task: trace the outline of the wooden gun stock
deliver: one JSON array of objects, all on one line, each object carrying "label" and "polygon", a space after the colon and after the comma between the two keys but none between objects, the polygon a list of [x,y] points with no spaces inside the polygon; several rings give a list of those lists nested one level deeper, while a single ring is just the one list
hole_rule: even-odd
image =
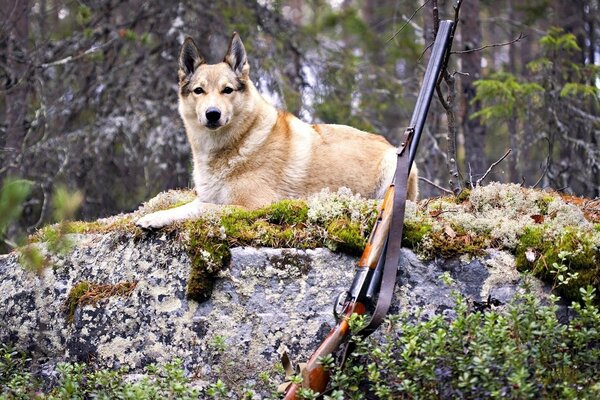
[{"label": "wooden gun stock", "polygon": [[303,381],[302,385],[293,383],[287,389],[284,399],[291,400],[296,398],[298,390],[303,387],[312,389],[314,391],[320,393],[324,392],[329,381],[329,373],[319,362],[320,358],[324,357],[331,354],[343,343],[350,333],[349,320],[352,314],[364,315],[366,311],[365,307],[362,303],[354,302],[348,308],[343,317],[331,331],[310,358],[301,374]]},{"label": "wooden gun stock", "polygon": [[[352,296],[353,287],[361,285],[353,290],[363,292],[364,288],[368,286],[365,281],[359,282],[355,279],[346,299],[339,321],[311,356],[301,374],[303,379],[303,385],[292,383],[286,391],[284,399],[296,399],[297,391],[302,387],[321,393],[325,390],[329,379],[329,374],[319,362],[320,358],[330,355],[346,340],[350,333],[349,320],[352,314],[362,315],[366,313],[366,305],[357,301],[358,295]],[[362,255],[357,265],[357,270],[364,270],[363,274],[357,273],[356,276],[366,276],[366,272],[374,270],[382,256],[390,227],[394,192],[394,188],[392,184],[387,190],[379,209],[378,216]]]},{"label": "wooden gun stock", "polygon": [[357,264],[358,268],[368,268],[372,269],[376,268],[377,264],[383,253],[391,223],[392,208],[394,195],[394,187],[392,184],[387,190],[379,209],[378,216],[362,255]]}]

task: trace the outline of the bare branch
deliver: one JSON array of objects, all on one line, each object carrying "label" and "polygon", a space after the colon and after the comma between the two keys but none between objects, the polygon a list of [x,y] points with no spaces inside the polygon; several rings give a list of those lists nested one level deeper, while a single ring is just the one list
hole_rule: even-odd
[{"label": "bare branch", "polygon": [[541,182],[542,180],[545,176],[548,170],[550,163],[550,155],[548,155],[546,160],[546,164],[542,173],[538,180],[536,182],[532,187],[532,188],[536,188]]},{"label": "bare branch", "polygon": [[430,0],[426,0],[421,6],[417,8],[404,24],[400,28],[400,29],[395,32],[386,42],[386,44],[390,43],[393,39],[395,39],[398,34],[410,23],[416,14],[428,4]]},{"label": "bare branch", "polygon": [[418,62],[420,62],[421,61],[423,57],[430,48],[433,47],[434,43],[434,41],[433,41],[427,45],[422,52],[417,61]]},{"label": "bare branch", "polygon": [[507,157],[512,151],[512,149],[508,149],[504,155],[498,160],[492,164],[481,178],[476,181],[476,186],[480,186],[481,183],[493,169],[495,167]]},{"label": "bare branch", "polygon": [[506,42],[498,43],[494,44],[486,45],[473,49],[465,50],[453,51],[450,53],[455,54],[464,54],[471,53],[483,50],[483,49],[497,47],[506,46],[517,42],[526,37],[522,32],[520,32],[518,37],[510,41]]},{"label": "bare branch", "polygon": [[454,195],[454,193],[453,191],[440,186],[426,178],[419,176],[419,178],[418,179],[433,186],[442,191],[449,194]]},{"label": "bare branch", "polygon": [[472,171],[471,164],[469,161],[468,165],[469,173],[469,186],[470,184],[471,188],[474,188],[475,186],[473,182],[473,176]]},{"label": "bare branch", "polygon": [[107,46],[117,39],[113,38],[100,45],[95,45],[91,47],[82,53],[75,55],[69,56],[59,60],[47,63],[44,63],[39,66],[42,68],[46,68],[59,65],[63,65],[81,58],[87,55],[95,52]]}]

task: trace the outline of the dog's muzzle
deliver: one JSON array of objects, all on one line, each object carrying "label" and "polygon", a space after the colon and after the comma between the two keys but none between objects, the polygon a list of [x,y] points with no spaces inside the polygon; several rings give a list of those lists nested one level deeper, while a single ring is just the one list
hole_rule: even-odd
[{"label": "dog's muzzle", "polygon": [[211,107],[207,109],[205,114],[207,122],[206,126],[209,128],[213,129],[217,128],[221,125],[220,123],[221,113],[219,109],[215,107]]}]

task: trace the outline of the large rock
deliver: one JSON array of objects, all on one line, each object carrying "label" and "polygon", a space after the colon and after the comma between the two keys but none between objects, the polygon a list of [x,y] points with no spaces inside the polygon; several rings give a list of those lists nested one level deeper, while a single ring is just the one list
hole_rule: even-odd
[{"label": "large rock", "polygon": [[[230,266],[219,273],[211,298],[201,303],[186,299],[186,286],[191,261],[180,242],[165,234],[150,234],[138,240],[114,233],[73,236],[75,247],[65,256],[51,256],[53,266],[45,269],[40,276],[22,269],[15,254],[0,256],[0,289],[3,299],[0,305],[0,342],[8,342],[25,349],[49,372],[58,361],[75,361],[92,362],[95,367],[129,367],[132,372],[141,372],[146,364],[167,362],[175,357],[183,358],[185,369],[201,384],[227,373],[229,381],[261,384],[255,380],[261,371],[271,370],[279,359],[278,349],[287,347],[292,357],[301,361],[306,358],[333,325],[332,307],[335,296],[350,286],[356,258],[319,248],[311,250],[233,247]],[[421,262],[410,250],[403,250],[393,311],[423,309],[424,314],[449,313],[454,302],[449,289],[439,278],[446,271],[456,280],[456,287],[475,304],[501,304],[510,299],[517,289],[521,278],[515,270],[513,256],[491,249],[483,259]],[[69,323],[65,303],[70,290],[81,280],[111,285],[126,281],[138,283],[130,295],[109,297],[94,304],[78,307]]]}]

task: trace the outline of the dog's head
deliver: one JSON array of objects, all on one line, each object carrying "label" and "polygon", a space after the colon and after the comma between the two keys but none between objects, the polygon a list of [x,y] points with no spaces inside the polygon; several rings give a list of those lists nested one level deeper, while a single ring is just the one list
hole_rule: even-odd
[{"label": "dog's head", "polygon": [[189,37],[185,39],[180,53],[179,62],[180,110],[184,118],[195,118],[200,125],[212,130],[216,130],[229,124],[234,116],[240,112],[244,106],[249,78],[249,66],[244,46],[238,34],[234,33],[223,62],[216,64],[206,64],[193,40]]}]

